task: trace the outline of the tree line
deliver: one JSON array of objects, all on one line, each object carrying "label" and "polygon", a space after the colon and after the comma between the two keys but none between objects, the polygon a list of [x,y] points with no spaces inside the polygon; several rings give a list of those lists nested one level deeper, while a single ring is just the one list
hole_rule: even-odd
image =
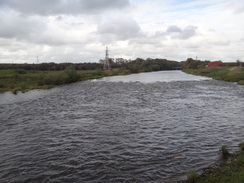
[{"label": "tree line", "polygon": [[72,66],[76,70],[94,70],[100,68],[102,68],[101,64],[97,63],[57,63],[51,62],[49,63],[31,64],[23,63],[25,64],[0,64],[0,70],[7,70],[12,69],[16,70],[17,69],[29,70],[46,71],[60,71]]},{"label": "tree line", "polygon": [[[125,69],[131,72],[131,73],[146,72],[165,70],[173,70],[181,67],[181,63],[176,61],[172,61],[165,59],[153,59],[149,58],[147,59],[137,58],[137,59],[130,61],[132,62],[124,63],[116,63],[112,61],[110,61],[111,68]],[[24,63],[26,64],[0,64],[0,70],[7,70],[11,69],[18,70],[30,70],[49,71],[60,71],[72,66],[75,70],[94,70],[101,69],[103,68],[103,64],[99,63],[59,63],[49,62],[51,63],[30,64]]]}]

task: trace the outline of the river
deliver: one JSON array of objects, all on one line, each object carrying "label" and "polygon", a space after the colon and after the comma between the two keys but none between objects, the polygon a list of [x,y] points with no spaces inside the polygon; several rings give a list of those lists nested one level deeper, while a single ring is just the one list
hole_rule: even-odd
[{"label": "river", "polygon": [[76,183],[80,182],[97,183],[131,182],[136,183],[146,182],[156,183],[160,182],[167,183],[185,179],[186,172],[203,168],[215,163],[219,157],[219,148],[223,145],[228,145],[232,151],[237,150],[239,142],[244,141],[244,86],[186,74],[180,71],[159,71],[161,72],[144,73],[122,76],[107,77],[100,80],[84,81],[47,90],[35,90],[25,93],[19,93],[15,95],[8,93],[0,94],[0,183],[30,183],[34,182],[49,183]]}]

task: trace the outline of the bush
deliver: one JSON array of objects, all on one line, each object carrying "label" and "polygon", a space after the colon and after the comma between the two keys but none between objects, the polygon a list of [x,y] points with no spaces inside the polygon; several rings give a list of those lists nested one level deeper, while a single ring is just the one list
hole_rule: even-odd
[{"label": "bush", "polygon": [[239,145],[241,151],[244,151],[244,142],[241,142]]},{"label": "bush", "polygon": [[73,67],[68,67],[65,71],[59,72],[46,73],[44,76],[44,74],[40,75],[38,83],[39,86],[46,85],[61,85],[74,82],[79,81],[81,77],[80,76],[74,69]]},{"label": "bush", "polygon": [[70,83],[78,81],[81,79],[80,75],[78,74],[73,66],[70,66],[66,68],[63,74],[66,75],[67,75],[67,77],[65,83]]},{"label": "bush", "polygon": [[187,182],[190,183],[196,183],[198,178],[199,178],[199,176],[197,172],[196,171],[192,171],[188,173],[187,174]]},{"label": "bush", "polygon": [[14,72],[18,74],[26,74],[26,71],[23,69],[16,69]]},{"label": "bush", "polygon": [[238,83],[238,84],[243,85],[244,85],[244,80],[240,80]]},{"label": "bush", "polygon": [[239,155],[236,160],[237,164],[240,165],[244,164],[244,154],[243,153]]},{"label": "bush", "polygon": [[230,155],[229,151],[226,145],[223,145],[220,149],[221,154],[223,158],[228,158]]}]

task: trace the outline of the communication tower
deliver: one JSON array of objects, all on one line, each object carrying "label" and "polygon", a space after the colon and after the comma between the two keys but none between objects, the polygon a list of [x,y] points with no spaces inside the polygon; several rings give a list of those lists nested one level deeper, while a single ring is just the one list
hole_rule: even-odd
[{"label": "communication tower", "polygon": [[110,64],[108,52],[108,47],[106,47],[105,56],[104,64],[103,69],[106,70],[110,70],[111,69]]}]

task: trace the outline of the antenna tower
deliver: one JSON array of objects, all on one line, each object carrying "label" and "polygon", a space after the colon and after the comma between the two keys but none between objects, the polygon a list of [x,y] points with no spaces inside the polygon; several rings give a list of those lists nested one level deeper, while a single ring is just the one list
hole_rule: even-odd
[{"label": "antenna tower", "polygon": [[107,46],[106,48],[105,57],[103,69],[106,70],[110,70],[111,69],[109,61],[108,48]]}]

